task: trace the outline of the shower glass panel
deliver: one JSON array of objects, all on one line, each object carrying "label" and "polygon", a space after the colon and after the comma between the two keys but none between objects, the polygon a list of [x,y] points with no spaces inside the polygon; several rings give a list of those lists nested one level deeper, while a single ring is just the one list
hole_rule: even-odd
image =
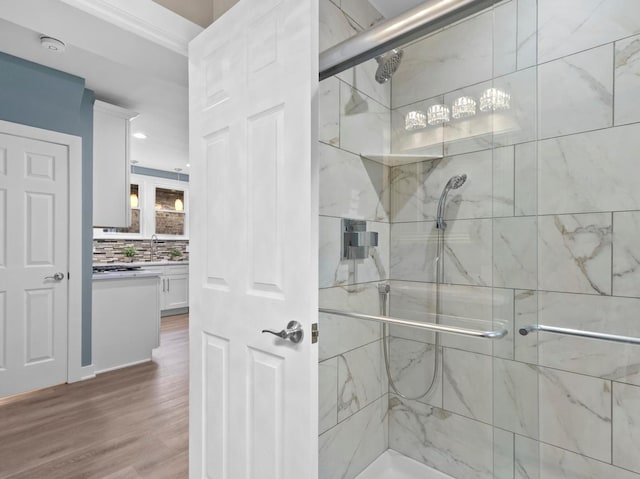
[{"label": "shower glass panel", "polygon": [[[640,479],[640,345],[608,340],[606,334],[640,338],[640,241],[640,196],[637,153],[640,149],[640,4],[618,0],[507,0],[398,48],[383,84],[376,80],[385,58],[371,60],[320,82],[320,307],[481,331],[509,331],[503,339],[480,339],[328,314],[320,314],[320,472],[320,479],[446,478],[469,479],[556,479],[611,478]],[[322,51],[385,19],[374,7],[394,2],[320,0],[320,46]],[[366,220],[366,231],[378,232],[378,243],[364,259],[341,259],[341,219]]]}]

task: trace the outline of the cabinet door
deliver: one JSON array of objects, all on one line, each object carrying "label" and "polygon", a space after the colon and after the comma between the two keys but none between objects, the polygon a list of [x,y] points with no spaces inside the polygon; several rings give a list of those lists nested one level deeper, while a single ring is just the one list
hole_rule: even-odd
[{"label": "cabinet door", "polygon": [[164,278],[166,287],[165,292],[163,309],[172,309],[188,307],[189,303],[188,300],[189,296],[188,289],[188,274],[179,274],[177,275],[166,275]]}]

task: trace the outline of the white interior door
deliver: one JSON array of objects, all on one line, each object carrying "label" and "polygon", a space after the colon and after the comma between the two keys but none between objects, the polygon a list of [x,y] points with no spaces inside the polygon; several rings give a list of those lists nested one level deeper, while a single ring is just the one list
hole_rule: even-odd
[{"label": "white interior door", "polygon": [[68,148],[61,145],[0,133],[0,253],[0,397],[63,383],[67,381],[67,334],[68,212]]},{"label": "white interior door", "polygon": [[[317,477],[317,344],[312,344],[311,326],[317,319],[318,271],[317,227],[316,94],[318,87],[318,0],[242,0],[190,44],[191,229],[190,300],[191,381],[190,398],[190,478],[241,479],[307,479]],[[283,330],[292,319],[301,323],[305,336],[299,344],[260,332],[264,329]]]}]

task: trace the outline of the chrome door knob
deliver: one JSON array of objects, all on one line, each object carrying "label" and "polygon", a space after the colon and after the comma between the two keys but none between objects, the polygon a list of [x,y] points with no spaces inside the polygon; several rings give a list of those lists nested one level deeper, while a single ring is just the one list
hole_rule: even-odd
[{"label": "chrome door knob", "polygon": [[57,272],[52,276],[48,276],[44,278],[45,280],[48,279],[52,279],[56,281],[60,281],[64,279],[64,274],[61,272]]},{"label": "chrome door knob", "polygon": [[296,321],[291,321],[287,324],[287,328],[280,331],[268,330],[262,330],[262,333],[267,333],[272,334],[279,337],[283,339],[287,339],[295,343],[301,342],[304,336],[303,332],[302,325]]}]

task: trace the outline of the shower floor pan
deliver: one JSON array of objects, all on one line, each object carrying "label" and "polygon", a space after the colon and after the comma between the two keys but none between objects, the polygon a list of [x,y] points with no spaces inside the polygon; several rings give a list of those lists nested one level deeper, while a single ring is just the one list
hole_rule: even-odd
[{"label": "shower floor pan", "polygon": [[389,449],[381,455],[361,473],[355,479],[455,479],[450,476],[429,467],[397,452]]}]

